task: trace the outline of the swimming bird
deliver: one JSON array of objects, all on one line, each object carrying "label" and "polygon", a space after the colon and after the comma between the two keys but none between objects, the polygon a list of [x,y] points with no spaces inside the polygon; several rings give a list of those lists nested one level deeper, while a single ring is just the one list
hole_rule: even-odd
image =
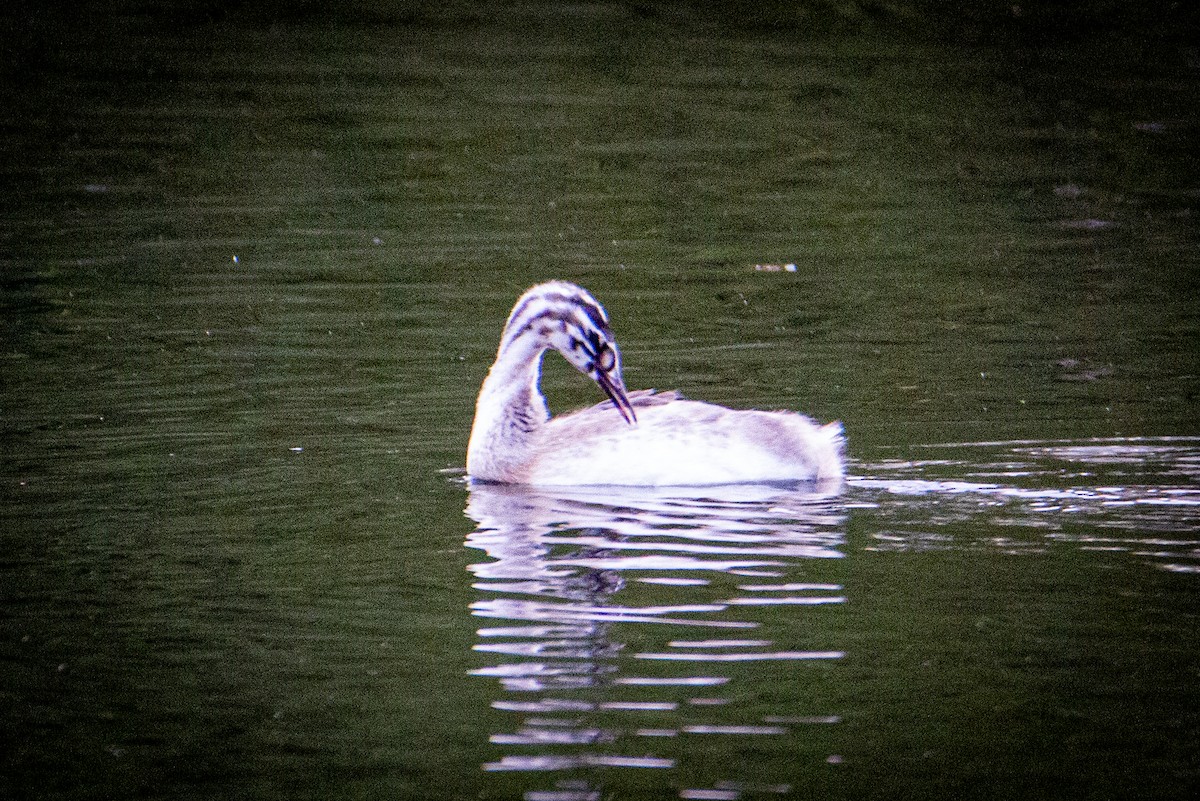
[{"label": "swimming bird", "polygon": [[[494,362],[480,390],[467,452],[467,473],[474,480],[540,486],[620,485],[627,486],[687,486],[772,482],[839,482],[844,474],[842,424],[821,425],[793,411],[736,410],[684,398],[676,392],[626,391],[622,376],[622,360],[604,309],[584,288],[564,281],[551,281],[531,287],[517,301],[506,322]],[[600,386],[609,399],[597,405],[552,418],[540,389],[540,370],[545,351],[553,349]]]}]

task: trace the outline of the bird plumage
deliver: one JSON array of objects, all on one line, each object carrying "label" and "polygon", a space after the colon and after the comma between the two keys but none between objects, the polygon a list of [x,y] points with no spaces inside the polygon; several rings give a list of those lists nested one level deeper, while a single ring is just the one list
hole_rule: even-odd
[{"label": "bird plumage", "polygon": [[[621,356],[609,328],[607,312],[585,289],[566,282],[554,281],[534,286],[519,298],[505,326],[495,361],[480,391],[467,456],[467,471],[473,479],[544,486],[594,485],[669,486],[792,481],[839,481],[843,474],[843,442],[841,424],[819,425],[801,414],[789,411],[736,410],[682,398],[677,392],[625,391],[621,370]],[[581,372],[595,380],[610,398],[606,402],[551,419],[539,386],[541,360],[547,348],[556,350]]]}]

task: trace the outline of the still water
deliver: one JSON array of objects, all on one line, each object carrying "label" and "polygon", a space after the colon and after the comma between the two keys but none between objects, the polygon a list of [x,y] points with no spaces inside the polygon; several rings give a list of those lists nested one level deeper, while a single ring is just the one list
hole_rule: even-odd
[{"label": "still water", "polygon": [[[1122,32],[1095,25],[1064,37],[1002,19],[951,30],[826,9],[817,26],[671,4],[455,5],[434,14],[386,6],[320,13],[107,3],[71,14],[5,12],[3,163],[0,460],[0,797],[83,798],[850,798],[1179,797],[1200,782],[1200,330],[1198,268],[1200,53],[1163,23]],[[631,388],[657,387],[732,406],[798,409],[847,426],[852,475],[840,494],[763,486],[676,493],[542,492],[467,486],[461,474],[474,399],[511,303],[525,286],[554,276],[583,283],[609,308]],[[595,387],[551,357],[544,383],[556,411],[600,400]]]}]

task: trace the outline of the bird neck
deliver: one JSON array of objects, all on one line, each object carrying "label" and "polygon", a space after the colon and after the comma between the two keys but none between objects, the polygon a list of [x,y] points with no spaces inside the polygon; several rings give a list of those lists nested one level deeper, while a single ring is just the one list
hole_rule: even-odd
[{"label": "bird neck", "polygon": [[540,389],[540,367],[546,347],[520,338],[502,347],[480,390],[467,455],[467,466],[469,474],[482,478],[501,481],[520,481],[520,472],[530,461],[531,441],[536,431],[550,419],[550,413]]}]

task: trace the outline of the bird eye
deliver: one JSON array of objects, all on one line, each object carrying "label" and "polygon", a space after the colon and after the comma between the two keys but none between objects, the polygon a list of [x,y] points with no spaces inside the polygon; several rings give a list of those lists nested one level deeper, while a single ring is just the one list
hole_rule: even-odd
[{"label": "bird eye", "polygon": [[603,344],[597,355],[597,363],[600,369],[605,372],[609,372],[615,367],[616,359],[614,351],[606,345]]}]

